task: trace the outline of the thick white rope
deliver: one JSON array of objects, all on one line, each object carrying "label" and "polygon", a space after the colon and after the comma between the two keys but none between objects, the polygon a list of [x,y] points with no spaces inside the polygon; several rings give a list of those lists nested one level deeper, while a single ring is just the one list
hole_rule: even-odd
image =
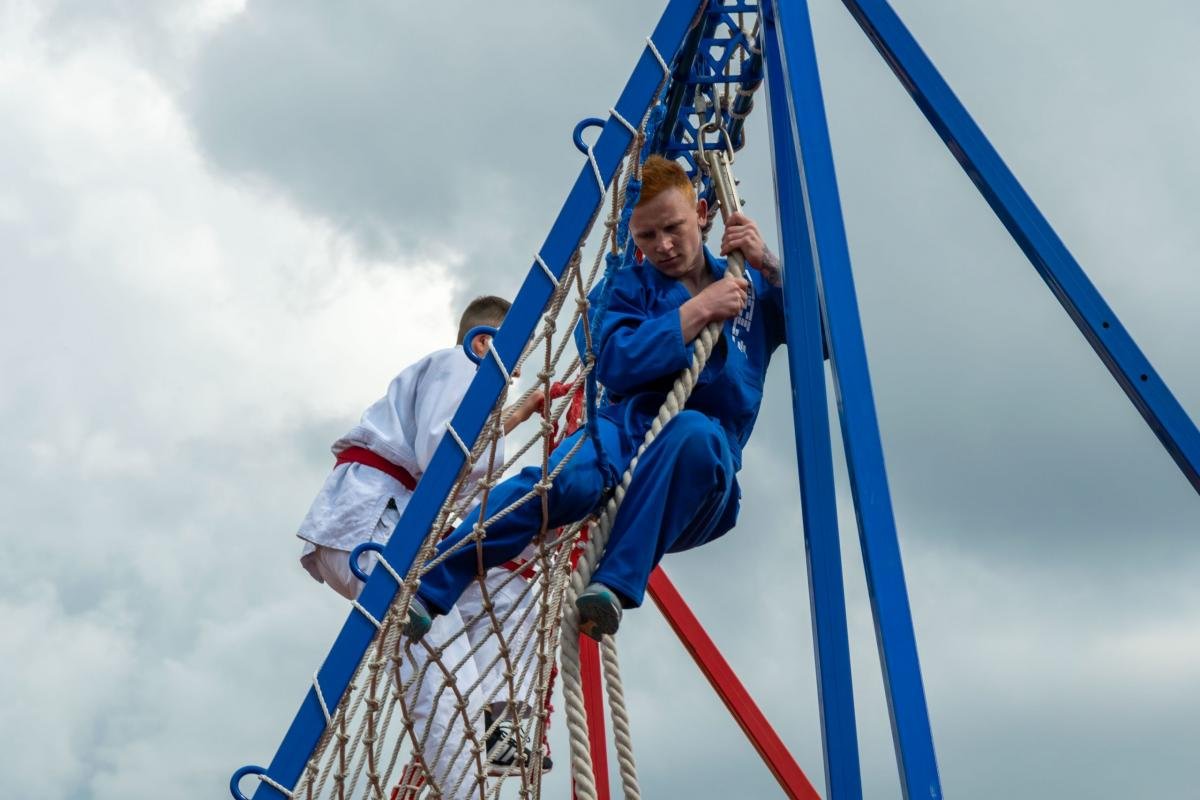
[{"label": "thick white rope", "polygon": [[619,759],[620,773],[627,798],[640,798],[640,789],[633,760],[633,750],[629,718],[626,707],[615,639],[606,635],[601,642],[601,651],[605,682],[607,688],[614,739],[618,753],[627,753],[626,757]]},{"label": "thick white rope", "polygon": [[[682,411],[722,332],[724,323],[720,321],[708,324],[696,339],[691,366],[679,375],[596,524],[573,574],[568,595],[573,600],[586,588],[610,537],[613,522],[627,492],[639,459],[665,426]],[[594,793],[594,777],[587,740],[587,727],[580,668],[578,643],[579,629],[578,610],[572,602],[567,604],[563,616],[562,653],[564,686],[576,784]],[[614,737],[626,798],[637,800],[636,768],[628,735],[627,714],[623,707],[623,687],[617,669],[608,677],[610,707],[615,703],[621,709],[614,712],[614,729],[618,715],[624,719],[625,737]],[[735,251],[727,260],[727,275],[741,279],[744,274],[742,254]],[[723,197],[722,210],[726,215],[738,209],[739,205],[735,193],[730,200]],[[714,174],[721,194],[732,189],[732,180],[728,184]],[[710,157],[725,165],[726,154],[715,151]],[[613,664],[616,663],[615,647],[610,645]],[[626,780],[627,771],[633,780]],[[581,798],[595,795],[579,794]]]}]

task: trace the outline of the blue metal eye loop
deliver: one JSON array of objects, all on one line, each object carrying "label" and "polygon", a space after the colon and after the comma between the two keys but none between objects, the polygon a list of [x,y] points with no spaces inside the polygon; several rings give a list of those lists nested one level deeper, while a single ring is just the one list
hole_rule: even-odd
[{"label": "blue metal eye loop", "polygon": [[232,774],[229,787],[232,797],[236,800],[249,800],[240,790],[239,784],[242,778],[248,775],[265,775],[267,770],[263,767],[255,765],[248,765],[240,768]]},{"label": "blue metal eye loop", "polygon": [[349,557],[349,563],[351,571],[357,578],[365,583],[370,575],[359,566],[359,559],[362,553],[368,551],[372,551],[382,555],[385,546],[380,542],[368,541],[360,544],[353,549]]},{"label": "blue metal eye loop", "polygon": [[590,127],[602,127],[607,123],[605,119],[594,117],[582,119],[576,126],[573,131],[572,136],[576,148],[584,155],[588,155],[589,146],[584,143],[582,135],[584,130]]},{"label": "blue metal eye loop", "polygon": [[471,348],[471,343],[477,335],[484,334],[494,337],[498,330],[495,326],[481,325],[472,328],[467,332],[462,341],[461,345],[465,353],[470,360],[477,365],[482,362],[482,356],[476,355]]}]

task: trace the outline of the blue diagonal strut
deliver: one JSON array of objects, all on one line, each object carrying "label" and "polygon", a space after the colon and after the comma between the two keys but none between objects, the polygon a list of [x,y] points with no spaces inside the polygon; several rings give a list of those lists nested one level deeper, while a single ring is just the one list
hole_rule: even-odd
[{"label": "blue diagonal strut", "polygon": [[842,0],[1023,251],[1196,490],[1200,493],[1200,432],[1068,250],[886,0]]},{"label": "blue diagonal strut", "polygon": [[823,320],[805,213],[791,115],[773,19],[764,20],[763,53],[766,66],[773,167],[784,274],[785,314],[795,436],[809,581],[809,590],[823,741],[827,800],[861,800],[862,794],[836,500],[824,362]]},{"label": "blue diagonal strut", "polygon": [[[444,436],[382,555],[401,574],[406,574],[463,466],[466,457],[450,436]],[[603,198],[590,163],[585,162],[539,253],[554,275],[561,276]],[[507,370],[511,370],[541,318],[553,286],[541,268],[534,263],[493,343]],[[265,775],[282,786],[294,787],[327,725],[315,690],[310,689]],[[375,633],[373,625],[358,611],[352,611],[317,676],[325,699],[331,708],[340,700]],[[469,447],[475,442],[505,383],[496,363],[484,360],[451,423]],[[614,108],[625,120],[640,121],[655,98],[664,72],[653,52],[646,47]],[[670,0],[650,39],[668,64],[673,60],[701,5],[708,0]],[[592,150],[604,181],[610,181],[633,137],[621,123],[610,116]],[[382,619],[399,588],[387,570],[374,569],[358,600],[375,619]],[[255,800],[274,800],[285,796],[269,784],[261,783],[254,794]]]},{"label": "blue diagonal strut", "polygon": [[[697,89],[704,91],[727,125],[726,144],[742,146],[741,119],[751,110],[753,89],[766,71],[780,228],[786,261],[785,298],[790,361],[829,800],[861,800],[861,786],[821,349],[828,345],[902,788],[909,800],[940,800],[942,793],[872,391],[806,0],[669,0],[650,40],[673,70],[665,96],[667,119],[647,149],[689,161],[698,136]],[[887,0],[842,0],[1193,486],[1200,493],[1200,432],[893,10]],[[488,359],[479,369],[451,424],[469,447],[480,434],[515,361],[538,325],[554,285],[537,263],[530,270],[494,343],[504,369]],[[340,700],[376,632],[369,618],[382,619],[400,589],[388,570],[374,570],[358,600],[365,613],[351,611],[316,678],[330,708]],[[464,464],[464,453],[450,437],[444,437],[383,554],[399,573],[406,574]],[[590,163],[585,162],[538,255],[553,275],[561,277],[604,197]],[[294,787],[327,726],[316,690],[309,690],[268,770],[246,766],[233,780],[260,771],[279,786]],[[624,120],[639,121],[653,102],[664,73],[657,57],[646,47],[614,108]],[[610,181],[632,139],[627,129],[611,115],[592,149],[602,180]],[[762,51],[748,46],[741,15],[762,15]],[[739,83],[739,92],[730,107],[716,105],[718,86]],[[256,787],[255,800],[285,797],[269,782]]]},{"label": "blue diagonal strut", "polygon": [[782,57],[785,92],[790,108],[808,235],[823,305],[844,442],[895,745],[903,794],[912,800],[939,800],[942,795],[910,608],[901,559],[842,214],[809,17],[805,0],[772,1],[775,41]]}]

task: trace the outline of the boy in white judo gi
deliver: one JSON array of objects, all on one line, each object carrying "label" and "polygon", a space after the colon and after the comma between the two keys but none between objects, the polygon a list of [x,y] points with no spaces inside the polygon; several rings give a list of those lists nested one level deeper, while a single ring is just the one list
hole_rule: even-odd
[{"label": "boy in white judo gi", "polygon": [[[386,395],[367,408],[358,424],[331,446],[336,463],[296,534],[305,541],[300,562],[312,576],[348,599],[356,598],[363,585],[350,569],[350,552],[365,541],[387,542],[475,373],[476,367],[459,346],[438,350],[403,370],[389,385]],[[444,696],[438,701],[438,669],[429,670],[430,679],[413,686],[407,701],[418,738],[428,742],[424,758],[445,799],[470,795],[473,786],[468,758],[453,759],[465,735],[464,722]],[[464,627],[464,618],[478,618],[483,599],[477,588],[431,630],[429,644],[433,649],[445,644],[443,664],[464,663],[456,677],[460,687],[472,686],[479,677],[468,650],[488,631],[477,622],[468,628],[468,637],[453,635]],[[475,326],[499,326],[511,304],[499,297],[487,296],[472,300],[460,318],[459,341]],[[512,728],[498,725],[487,743],[490,751],[503,751],[491,760],[504,767],[516,758],[507,742]],[[543,400],[537,391],[521,406],[511,409],[505,434],[535,413]],[[500,613],[522,596],[514,588],[491,597]],[[491,337],[481,332],[468,344],[477,356],[485,355]],[[487,455],[471,468],[469,479],[478,480],[487,472]],[[407,658],[402,666],[402,681],[424,665],[408,663]],[[484,675],[484,696],[502,677]],[[360,567],[368,571],[374,564],[374,552],[360,558]],[[495,714],[505,709],[503,700],[488,710]],[[521,634],[509,625],[505,632],[519,640]],[[511,618],[519,620],[522,611],[517,608]],[[502,441],[497,445],[502,462]]]}]

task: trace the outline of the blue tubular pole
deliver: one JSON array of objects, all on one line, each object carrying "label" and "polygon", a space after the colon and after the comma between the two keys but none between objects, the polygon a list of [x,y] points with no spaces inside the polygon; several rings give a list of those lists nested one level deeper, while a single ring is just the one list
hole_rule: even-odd
[{"label": "blue tubular pole", "polygon": [[838,526],[824,364],[824,340],[815,268],[809,246],[791,118],[773,18],[764,20],[763,50],[766,67],[772,149],[779,227],[782,237],[785,310],[796,449],[798,461],[824,753],[827,800],[861,800],[862,793]]},{"label": "blue tubular pole", "polygon": [[1110,308],[888,3],[884,0],[842,0],[1023,251],[1170,454],[1195,490],[1200,492],[1200,432]]},{"label": "blue tubular pole", "polygon": [[[444,436],[382,555],[402,575],[408,571],[443,502],[464,466],[465,456],[450,436]],[[585,162],[539,253],[556,277],[561,277],[586,228],[604,198],[590,163]],[[266,773],[269,778],[286,787],[294,787],[327,726],[315,689],[309,690]],[[534,263],[493,343],[509,371],[537,326],[553,287],[541,267]],[[331,711],[341,699],[375,632],[373,624],[360,612],[353,609],[316,677]],[[469,446],[476,440],[505,383],[499,368],[489,357],[480,366],[451,424]],[[640,121],[653,101],[664,72],[648,46],[643,52],[615,107],[625,120]],[[679,48],[700,5],[700,0],[670,0],[650,39],[669,64]],[[633,136],[610,115],[593,149],[603,179],[610,182]],[[374,570],[358,601],[376,619],[382,619],[399,588],[385,569]],[[255,800],[270,800],[286,796],[265,782],[255,791]]]},{"label": "blue tubular pole", "polygon": [[798,155],[807,231],[824,309],[846,452],[902,787],[905,798],[936,800],[942,797],[930,724],[888,484],[836,180],[807,6],[803,0],[773,1],[775,42],[784,65],[785,93],[794,125],[794,150]]}]

